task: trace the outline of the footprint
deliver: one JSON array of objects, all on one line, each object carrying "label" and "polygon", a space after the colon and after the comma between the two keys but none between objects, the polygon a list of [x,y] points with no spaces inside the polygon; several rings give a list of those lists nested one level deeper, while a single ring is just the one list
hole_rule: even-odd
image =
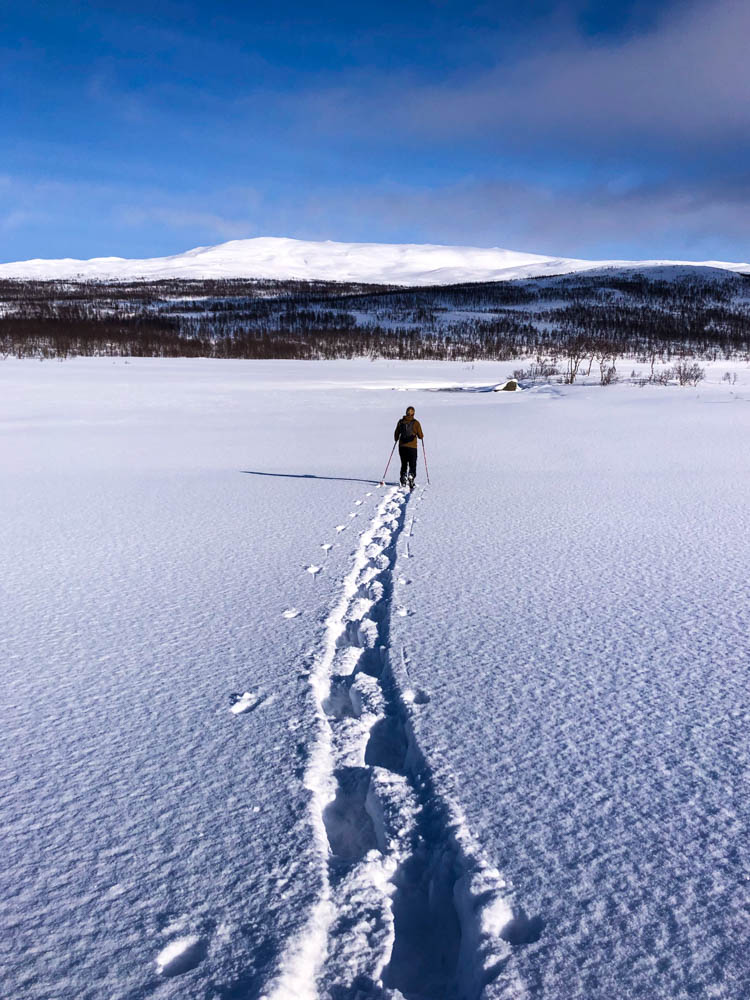
[{"label": "footprint", "polygon": [[247,691],[240,695],[232,695],[233,703],[230,708],[230,712],[235,715],[244,714],[256,708],[263,700],[263,696],[255,693]]},{"label": "footprint", "polygon": [[358,516],[358,514],[357,512],[353,512],[348,515],[350,518],[354,518]]},{"label": "footprint", "polygon": [[355,506],[357,506],[362,505],[363,501],[361,500],[355,500],[354,502]]},{"label": "footprint", "polygon": [[156,964],[158,973],[165,976],[176,976],[195,968],[203,959],[207,952],[206,943],[196,935],[190,935],[175,939],[160,951],[156,958]]},{"label": "footprint", "polygon": [[361,861],[370,850],[377,848],[377,837],[373,823],[366,806],[371,777],[370,769],[365,767],[343,767],[333,775],[337,785],[335,797],[323,810],[323,819],[331,853],[339,859],[350,862]]},{"label": "footprint", "polygon": [[369,497],[373,495],[371,494],[373,493],[369,492],[364,495],[367,497]]},{"label": "footprint", "polygon": [[332,543],[321,543],[321,547],[324,551],[328,552],[332,547]]},{"label": "footprint", "polygon": [[521,907],[500,931],[500,936],[513,946],[520,946],[538,941],[545,927],[545,922],[540,915],[529,918]]},{"label": "footprint", "polygon": [[295,608],[291,608],[286,610],[282,614],[285,619],[292,619],[300,615],[302,612]]},{"label": "footprint", "polygon": [[322,567],[318,565],[312,564],[306,567],[306,571],[314,577],[321,571]]},{"label": "footprint", "polygon": [[422,689],[418,688],[413,690],[411,689],[404,691],[403,699],[407,704],[422,705],[428,704],[430,701],[430,695]]},{"label": "footprint", "polygon": [[335,530],[340,533],[346,530],[346,526],[344,525],[337,525]]}]

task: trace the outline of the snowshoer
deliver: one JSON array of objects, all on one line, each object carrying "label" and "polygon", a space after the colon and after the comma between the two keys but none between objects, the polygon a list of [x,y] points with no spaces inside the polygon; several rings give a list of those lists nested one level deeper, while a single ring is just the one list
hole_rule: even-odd
[{"label": "snowshoer", "polygon": [[418,448],[418,440],[422,440],[424,436],[420,423],[415,418],[415,410],[411,406],[406,409],[405,415],[399,420],[394,433],[394,439],[399,445],[399,455],[401,460],[400,481],[402,486],[408,484],[411,490],[415,485]]}]

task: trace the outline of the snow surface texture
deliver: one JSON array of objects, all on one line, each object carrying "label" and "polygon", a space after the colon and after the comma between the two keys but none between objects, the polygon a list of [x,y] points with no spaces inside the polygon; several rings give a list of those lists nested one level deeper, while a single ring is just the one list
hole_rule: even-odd
[{"label": "snow surface texture", "polygon": [[462,282],[506,280],[595,270],[603,267],[638,268],[677,265],[698,266],[750,272],[750,264],[721,262],[639,261],[593,261],[540,255],[502,249],[431,245],[322,242],[303,241],[285,238],[260,237],[233,241],[211,247],[201,247],[173,256],[140,260],[110,257],[87,260],[37,260],[0,264],[0,279],[70,280],[75,279],[102,280],[247,278],[343,281],[402,285],[441,285]]},{"label": "snow surface texture", "polygon": [[[0,507],[3,697],[0,910],[4,996],[29,998],[408,998],[743,998],[750,992],[747,632],[750,369],[718,365],[700,388],[551,386],[514,393],[476,392],[503,382],[513,365],[91,360],[0,364],[0,461],[6,474]],[[377,487],[396,419],[410,402],[424,425],[433,486],[409,493]],[[719,381],[728,367],[739,375],[736,386]]]}]

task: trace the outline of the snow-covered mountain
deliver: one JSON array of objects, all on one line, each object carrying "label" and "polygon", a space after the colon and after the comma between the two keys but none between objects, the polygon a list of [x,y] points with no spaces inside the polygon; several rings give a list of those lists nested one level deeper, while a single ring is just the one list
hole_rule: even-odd
[{"label": "snow-covered mountain", "polygon": [[659,260],[641,261],[604,260],[596,261],[547,256],[494,248],[407,244],[316,242],[282,238],[262,237],[253,239],[235,240],[210,247],[199,247],[178,255],[140,260],[115,257],[49,260],[37,259],[0,265],[0,278],[45,280],[60,279],[104,280],[246,278],[327,280],[406,285],[450,284],[459,282],[505,280],[610,268],[659,267],[673,265],[710,267],[750,273],[750,264],[715,261],[700,262]]}]

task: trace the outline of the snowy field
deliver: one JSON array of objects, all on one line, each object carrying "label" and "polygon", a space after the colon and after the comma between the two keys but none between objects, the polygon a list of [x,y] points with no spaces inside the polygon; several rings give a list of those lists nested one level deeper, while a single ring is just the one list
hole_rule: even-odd
[{"label": "snowy field", "polygon": [[[748,667],[750,536],[750,367],[718,363],[697,388],[551,385],[516,393],[463,391],[504,381],[514,364],[81,360],[0,363],[0,657],[3,667],[0,903],[2,995],[10,1000],[210,1000],[404,997],[408,1000],[746,998],[750,993],[750,769]],[[396,421],[410,403],[423,423],[432,483],[406,495],[393,484],[378,489]]]}]

